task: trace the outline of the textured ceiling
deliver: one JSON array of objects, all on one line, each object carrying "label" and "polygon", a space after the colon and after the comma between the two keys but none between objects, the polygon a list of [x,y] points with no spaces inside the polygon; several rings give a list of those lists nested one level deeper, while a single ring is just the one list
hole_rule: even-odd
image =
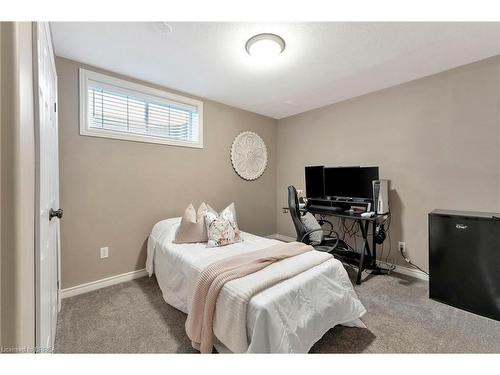
[{"label": "textured ceiling", "polygon": [[[139,22],[135,23],[61,23],[55,22],[51,24],[57,55],[158,84],[275,118],[281,118],[402,83],[492,56],[500,54],[500,23],[169,23],[173,30],[169,33],[158,32],[158,23]],[[264,32],[277,33],[286,40],[285,52],[271,63],[259,63],[245,53],[244,44],[250,36]]]}]

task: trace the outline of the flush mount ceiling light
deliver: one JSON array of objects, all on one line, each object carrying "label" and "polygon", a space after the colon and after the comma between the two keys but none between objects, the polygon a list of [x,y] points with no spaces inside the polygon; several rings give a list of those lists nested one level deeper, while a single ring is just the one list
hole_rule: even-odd
[{"label": "flush mount ceiling light", "polygon": [[250,38],[246,43],[245,47],[248,54],[254,57],[263,58],[270,58],[275,57],[279,55],[284,51],[285,47],[285,41],[279,36],[275,34],[267,33],[261,33],[263,34],[258,34]]}]

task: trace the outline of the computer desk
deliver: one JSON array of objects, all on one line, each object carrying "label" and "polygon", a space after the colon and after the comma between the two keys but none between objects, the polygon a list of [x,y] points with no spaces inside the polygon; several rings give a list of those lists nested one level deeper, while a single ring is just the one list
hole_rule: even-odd
[{"label": "computer desk", "polygon": [[[356,283],[360,285],[363,270],[367,269],[372,270],[371,274],[377,275],[386,274],[387,270],[380,268],[376,262],[376,250],[377,244],[375,240],[376,228],[377,224],[384,221],[389,217],[389,213],[380,215],[376,214],[372,217],[363,217],[358,213],[354,213],[343,211],[332,211],[327,208],[309,207],[300,208],[300,212],[308,212],[322,216],[329,216],[343,219],[354,220],[359,226],[363,239],[360,253],[350,250],[334,251],[333,255],[341,261],[358,267]],[[368,236],[370,222],[372,225],[372,243],[370,248]]]}]

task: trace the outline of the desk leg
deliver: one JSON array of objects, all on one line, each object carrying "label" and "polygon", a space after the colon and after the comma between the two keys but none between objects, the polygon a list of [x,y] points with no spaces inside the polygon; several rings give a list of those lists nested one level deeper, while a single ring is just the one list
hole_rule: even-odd
[{"label": "desk leg", "polygon": [[372,261],[372,269],[371,274],[374,275],[382,275],[387,274],[387,270],[385,270],[379,267],[376,262],[377,261],[376,256],[376,247],[377,245],[375,240],[376,228],[377,224],[378,223],[374,222],[372,223],[373,227],[373,237],[372,244],[373,248],[372,253],[373,258]]},{"label": "desk leg", "polygon": [[364,259],[365,253],[367,250],[367,235],[369,222],[368,221],[364,222],[357,222],[360,227],[362,234],[363,239],[362,250],[360,256],[360,260],[358,270],[357,279],[356,281],[357,285],[361,285],[361,278],[364,267]]},{"label": "desk leg", "polygon": [[375,239],[376,235],[376,230],[377,224],[374,220],[372,223],[372,267],[374,268],[378,267],[377,266],[376,260],[377,262],[376,255],[376,248],[377,244]]}]

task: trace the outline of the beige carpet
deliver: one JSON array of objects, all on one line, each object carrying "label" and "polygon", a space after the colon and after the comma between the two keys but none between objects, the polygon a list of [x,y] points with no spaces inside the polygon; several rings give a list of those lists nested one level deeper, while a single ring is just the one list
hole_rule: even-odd
[{"label": "beige carpet", "polygon": [[[339,326],[330,330],[311,348],[312,353],[459,353],[467,352],[480,353],[491,352],[500,353],[500,322],[465,312],[428,299],[428,283],[396,274],[388,276],[369,276],[365,275],[365,281],[355,289],[367,310],[367,314],[362,319],[369,329],[351,328]],[[61,353],[190,353],[195,352],[191,347],[184,330],[186,315],[166,304],[154,278],[143,278],[63,300],[62,309],[58,319],[55,350]]]}]

